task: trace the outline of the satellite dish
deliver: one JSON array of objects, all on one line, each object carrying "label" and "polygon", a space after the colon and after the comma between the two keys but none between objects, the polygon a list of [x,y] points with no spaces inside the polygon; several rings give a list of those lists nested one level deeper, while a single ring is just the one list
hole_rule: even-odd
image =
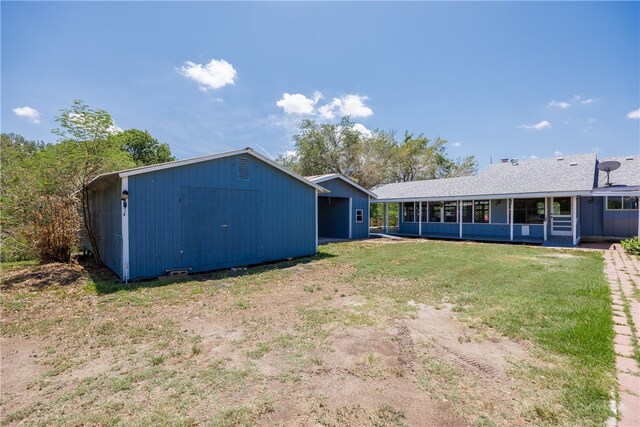
[{"label": "satellite dish", "polygon": [[618,169],[621,165],[622,164],[618,161],[603,161],[598,164],[598,169],[607,173],[607,181],[605,185],[606,187],[611,186],[611,183],[609,181],[609,175],[611,171],[614,171]]}]

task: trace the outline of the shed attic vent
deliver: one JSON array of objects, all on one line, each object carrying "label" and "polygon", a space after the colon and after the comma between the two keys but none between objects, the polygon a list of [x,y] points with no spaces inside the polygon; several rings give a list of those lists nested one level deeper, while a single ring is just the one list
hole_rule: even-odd
[{"label": "shed attic vent", "polygon": [[250,176],[249,163],[249,159],[245,157],[240,157],[239,160],[238,179],[243,180],[249,180]]}]

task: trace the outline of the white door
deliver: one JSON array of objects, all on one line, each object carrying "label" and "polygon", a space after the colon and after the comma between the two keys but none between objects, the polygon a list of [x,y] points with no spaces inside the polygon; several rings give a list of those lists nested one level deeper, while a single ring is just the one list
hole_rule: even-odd
[{"label": "white door", "polygon": [[571,197],[560,197],[558,198],[552,198],[551,209],[551,235],[564,236],[572,236],[572,222],[571,201]]}]

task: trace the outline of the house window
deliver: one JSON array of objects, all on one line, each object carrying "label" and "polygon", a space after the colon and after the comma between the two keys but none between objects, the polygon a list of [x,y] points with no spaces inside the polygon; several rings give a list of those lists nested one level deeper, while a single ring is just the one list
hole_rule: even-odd
[{"label": "house window", "polygon": [[357,209],[356,212],[356,222],[358,223],[362,223],[363,221],[363,210],[361,209]]},{"label": "house window", "polygon": [[473,202],[471,201],[463,201],[462,204],[462,221],[465,223],[471,223],[473,220]]},{"label": "house window", "polygon": [[474,223],[489,223],[490,205],[490,201],[486,200],[479,201],[474,201]]},{"label": "house window", "polygon": [[638,210],[638,196],[607,196],[607,210]]},{"label": "house window", "polygon": [[457,202],[455,201],[448,201],[444,203],[444,222],[457,222]]},{"label": "house window", "polygon": [[441,222],[442,214],[442,203],[440,202],[430,202],[428,206],[428,221],[431,222]]},{"label": "house window", "polygon": [[403,203],[403,222],[415,222],[415,205],[414,201],[409,203]]},{"label": "house window", "polygon": [[513,211],[514,223],[521,224],[541,224],[544,222],[545,214],[545,199],[514,199],[513,205],[514,213]]}]

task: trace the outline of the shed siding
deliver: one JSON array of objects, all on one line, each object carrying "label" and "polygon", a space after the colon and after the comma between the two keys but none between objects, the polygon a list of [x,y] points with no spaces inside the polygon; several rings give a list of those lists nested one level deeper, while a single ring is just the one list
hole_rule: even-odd
[{"label": "shed siding", "polygon": [[[191,268],[193,272],[204,271],[308,255],[315,253],[315,189],[248,154],[229,157],[136,175],[129,176],[130,252],[130,278],[135,279],[161,276],[169,269]],[[239,179],[238,166],[241,156],[249,159],[249,180]]]},{"label": "shed siding", "polygon": [[[352,225],[352,239],[366,238],[369,234],[369,195],[338,178],[329,180],[318,183],[323,187],[329,190],[331,193],[320,195],[321,198],[326,197],[340,197],[352,199],[352,210],[349,215]],[[356,220],[356,210],[363,209],[363,221],[359,223]],[[323,234],[319,234],[325,236],[331,236],[331,234]]]},{"label": "shed siding", "polygon": [[606,209],[606,197],[583,197],[580,201],[580,222],[582,235],[587,236],[622,238],[634,236],[638,234],[638,210],[633,210],[615,211]]},{"label": "shed siding", "polygon": [[103,263],[119,275],[122,278],[122,239],[121,186],[121,180],[117,178],[104,183],[91,190],[89,197],[92,216],[94,220],[94,227],[98,240],[98,247]]}]

